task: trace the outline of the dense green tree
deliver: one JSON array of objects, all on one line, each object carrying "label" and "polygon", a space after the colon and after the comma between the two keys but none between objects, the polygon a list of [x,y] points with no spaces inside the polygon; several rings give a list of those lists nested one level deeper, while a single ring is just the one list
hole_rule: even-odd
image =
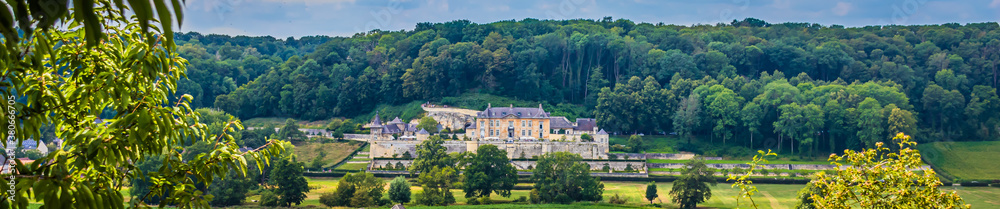
[{"label": "dense green tree", "polygon": [[409,182],[405,178],[401,176],[397,176],[397,177],[393,179],[390,183],[390,187],[387,193],[388,193],[390,200],[399,204],[408,203],[411,199],[411,186]]},{"label": "dense green tree", "polygon": [[865,98],[865,100],[860,103],[857,108],[859,113],[857,126],[858,128],[857,137],[868,147],[875,147],[876,143],[884,141],[883,134],[886,121],[882,112],[882,107],[876,99],[869,98]]},{"label": "dense green tree", "polygon": [[604,184],[600,182],[598,177],[593,177],[589,175],[590,168],[587,163],[581,162],[582,158],[578,155],[566,152],[554,152],[544,154],[538,159],[537,164],[533,171],[531,179],[535,183],[533,191],[538,191],[538,201],[549,203],[554,202],[563,203],[567,203],[575,201],[598,201],[602,199],[602,195],[604,188]]},{"label": "dense green tree", "polygon": [[729,139],[734,135],[733,131],[739,119],[740,106],[744,99],[731,90],[721,85],[714,85],[710,87],[702,86],[695,90],[701,94],[706,95],[704,101],[706,111],[711,118],[715,123],[712,130],[715,136],[720,136],[723,140],[724,147],[728,138]]},{"label": "dense green tree", "polygon": [[655,200],[658,196],[657,191],[657,187],[655,183],[656,182],[650,182],[649,184],[648,182],[645,192],[645,197],[652,205],[654,198]]},{"label": "dense green tree", "polygon": [[417,146],[417,157],[410,166],[409,171],[412,173],[419,172],[424,173],[429,171],[435,167],[439,167],[446,168],[455,166],[457,162],[447,152],[447,148],[443,146],[444,140],[439,135],[429,136],[429,139],[422,142]]},{"label": "dense green tree", "polygon": [[422,192],[417,193],[415,200],[418,204],[433,206],[444,206],[450,204],[455,203],[455,199],[450,189],[454,186],[455,179],[459,176],[453,167],[443,167],[435,166],[428,171],[419,174],[418,181],[422,188]]},{"label": "dense green tree", "polygon": [[629,138],[627,142],[629,148],[631,152],[636,153],[642,153],[645,149],[645,145],[644,141],[641,136],[637,134],[632,134]]},{"label": "dense green tree", "polygon": [[290,141],[302,141],[306,139],[306,135],[300,130],[296,120],[288,118],[290,119],[286,119],[284,126],[277,132],[279,139]]},{"label": "dense green tree", "polygon": [[746,104],[740,112],[740,117],[742,124],[747,127],[750,136],[749,147],[753,150],[753,136],[759,132],[760,127],[761,123],[761,119],[763,116],[763,112],[760,106],[757,103],[751,102]]},{"label": "dense green tree", "polygon": [[423,129],[427,131],[427,132],[434,133],[438,131],[437,127],[438,123],[436,120],[429,116],[423,116],[419,121],[419,125],[418,123],[417,129]]},{"label": "dense green tree", "polygon": [[680,205],[680,208],[695,208],[697,204],[702,203],[711,198],[712,194],[709,184],[714,186],[717,182],[713,176],[714,169],[709,168],[705,165],[704,160],[693,160],[685,163],[681,177],[674,181],[673,186],[669,194],[672,198],[672,200]]},{"label": "dense green tree", "polygon": [[688,141],[693,138],[692,133],[701,122],[701,113],[700,96],[693,92],[689,97],[682,99],[673,118],[673,124],[675,132],[682,137],[688,138]]},{"label": "dense green tree", "polygon": [[305,200],[306,196],[310,189],[306,180],[302,175],[304,168],[304,164],[296,161],[294,156],[289,157],[284,157],[275,162],[269,176],[270,180],[270,184],[275,186],[274,190],[275,194],[279,196],[279,201],[278,205],[286,207],[293,205],[298,205]]},{"label": "dense green tree", "polygon": [[510,193],[517,181],[517,171],[510,163],[505,150],[500,150],[494,145],[484,145],[478,147],[475,154],[471,158],[470,163],[465,167],[463,185],[463,189],[466,197],[487,197],[494,192],[499,195],[505,197],[509,197]]}]

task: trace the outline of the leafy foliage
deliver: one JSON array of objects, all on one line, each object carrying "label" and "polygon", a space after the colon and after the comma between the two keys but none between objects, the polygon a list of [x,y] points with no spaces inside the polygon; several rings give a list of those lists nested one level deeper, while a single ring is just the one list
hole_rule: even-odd
[{"label": "leafy foliage", "polygon": [[410,202],[411,198],[410,184],[405,178],[401,176],[397,176],[397,177],[393,179],[390,183],[390,187],[388,191],[389,198],[394,202],[401,204]]},{"label": "leafy foliage", "polygon": [[483,145],[478,147],[476,153],[472,156],[464,170],[463,189],[466,193],[466,197],[488,197],[491,193],[495,193],[504,197],[509,197],[514,186],[518,181],[517,171],[509,161],[506,150],[501,150],[495,145]]},{"label": "leafy foliage", "polygon": [[[72,7],[64,0],[62,4],[42,1],[9,1],[0,8],[0,31],[6,40],[0,50],[0,80],[5,80],[0,96],[14,102],[8,116],[18,123],[13,130],[3,127],[3,133],[15,133],[11,137],[21,140],[43,138],[42,127],[52,127],[55,136],[64,140],[62,149],[51,149],[51,153],[30,164],[18,163],[16,168],[19,174],[13,201],[0,203],[0,207],[28,208],[29,196],[50,208],[120,208],[126,205],[120,190],[132,179],[149,180],[148,193],[132,197],[128,204],[132,207],[148,207],[146,198],[159,197],[159,206],[174,205],[180,207],[207,207],[213,197],[196,188],[196,184],[211,185],[215,177],[225,177],[231,169],[243,175],[247,172],[247,159],[255,161],[259,166],[268,162],[270,157],[281,152],[284,147],[272,140],[249,152],[240,152],[234,135],[243,127],[239,121],[229,117],[215,132],[209,132],[209,126],[199,121],[200,114],[191,108],[192,95],[175,95],[179,82],[185,76],[187,61],[179,56],[174,41],[174,18],[182,22],[182,1],[118,1],[99,0],[95,1],[73,1]],[[209,152],[190,160],[181,160],[182,147],[194,141],[206,142],[214,145]],[[140,170],[134,163],[157,157],[161,163]]]},{"label": "leafy foliage", "polygon": [[598,177],[593,177],[589,175],[590,168],[588,164],[581,162],[582,158],[578,155],[566,152],[554,152],[544,154],[538,159],[537,164],[533,171],[531,179],[534,182],[533,191],[538,191],[538,198],[532,197],[533,201],[536,199],[540,202],[546,203],[555,202],[564,204],[575,201],[598,201],[602,199],[602,194],[604,190],[604,184],[600,182]]},{"label": "leafy foliage", "polygon": [[900,146],[897,152],[883,146],[883,142],[878,142],[875,148],[860,151],[846,150],[843,156],[834,154],[830,156],[830,161],[839,166],[835,173],[829,174],[819,173],[811,183],[821,191],[810,195],[814,206],[821,208],[848,208],[854,206],[874,208],[878,207],[937,208],[970,208],[956,192],[944,192],[938,187],[942,185],[933,169],[924,169],[920,172],[913,171],[922,165],[919,151],[911,148],[917,144],[912,141],[909,136],[899,133],[893,139]]},{"label": "leafy foliage", "polygon": [[310,189],[306,180],[302,175],[304,171],[304,163],[296,161],[293,155],[292,157],[284,157],[278,160],[274,165],[269,176],[270,184],[276,186],[274,190],[275,194],[280,197],[277,205],[287,207],[293,205],[291,204],[298,205],[306,199],[306,194]]},{"label": "leafy foliage", "polygon": [[711,198],[712,194],[708,184],[715,185],[716,181],[713,176],[714,170],[706,166],[703,160],[693,160],[685,163],[684,168],[681,172],[682,176],[673,182],[673,187],[669,193],[673,201],[679,204],[680,208],[694,208],[698,203],[702,203]]},{"label": "leafy foliage", "polygon": [[[354,174],[347,174],[340,179],[338,183],[337,188],[334,192],[322,195],[319,201],[324,205],[332,207],[338,206],[363,207],[375,206],[379,205],[377,201],[382,199],[385,185],[384,180],[376,177],[370,173],[358,173]],[[390,196],[393,194],[390,190]],[[402,180],[405,184],[405,179]]]},{"label": "leafy foliage", "polygon": [[655,183],[656,182],[651,182],[648,184],[647,185],[645,193],[645,198],[650,201],[650,204],[652,204],[654,199],[655,199],[658,197],[659,197],[657,193],[657,187]]}]

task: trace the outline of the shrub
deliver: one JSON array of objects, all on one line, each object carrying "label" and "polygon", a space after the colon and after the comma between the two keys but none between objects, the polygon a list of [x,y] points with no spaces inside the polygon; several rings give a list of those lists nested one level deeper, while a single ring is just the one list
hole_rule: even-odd
[{"label": "shrub", "polygon": [[479,203],[483,205],[486,205],[493,204],[493,202],[489,196],[486,196],[479,198]]},{"label": "shrub", "polygon": [[608,154],[608,159],[611,160],[615,160],[619,157],[615,154]]},{"label": "shrub", "polygon": [[541,201],[538,190],[536,189],[532,189],[530,192],[530,203],[535,204],[537,204],[541,202]]},{"label": "shrub", "polygon": [[569,204],[575,201],[571,198],[571,197],[564,193],[559,193],[555,198],[555,202],[562,204]]},{"label": "shrub", "polygon": [[513,201],[513,202],[517,203],[526,202],[528,201],[528,198],[525,196],[519,196],[518,198]]},{"label": "shrub", "polygon": [[609,203],[616,204],[624,204],[628,201],[625,198],[616,193],[616,194],[609,199]]},{"label": "shrub", "polygon": [[470,197],[472,198],[468,198],[466,204],[469,205],[479,205],[479,202],[477,198],[475,197]]},{"label": "shrub", "polygon": [[[335,193],[329,192],[331,193],[325,193],[320,196],[319,201],[322,204],[326,206],[331,207],[338,206],[337,196]],[[262,198],[263,200],[263,195]]]},{"label": "shrub", "polygon": [[274,192],[268,191],[266,191],[261,193],[261,195],[259,203],[260,206],[269,207],[274,207],[278,206],[279,200],[278,196],[273,193]]}]

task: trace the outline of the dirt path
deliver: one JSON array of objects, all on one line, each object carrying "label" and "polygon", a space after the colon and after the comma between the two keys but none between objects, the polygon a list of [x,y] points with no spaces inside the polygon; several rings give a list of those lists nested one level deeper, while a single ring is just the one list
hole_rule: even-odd
[{"label": "dirt path", "polygon": [[474,116],[481,111],[476,110],[466,109],[457,108],[429,107],[422,107],[424,111],[431,112],[449,112],[462,114],[467,115]]},{"label": "dirt path", "polygon": [[770,203],[771,207],[772,208],[777,209],[781,208],[782,209],[786,208],[779,204],[778,200],[776,199],[766,191],[761,191],[760,193],[764,195]]}]

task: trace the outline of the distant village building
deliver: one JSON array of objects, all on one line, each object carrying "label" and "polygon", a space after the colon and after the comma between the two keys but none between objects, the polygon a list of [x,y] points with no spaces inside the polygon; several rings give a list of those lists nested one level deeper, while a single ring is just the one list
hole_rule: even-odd
[{"label": "distant village building", "polygon": [[586,133],[592,135],[600,132],[596,124],[596,120],[589,118],[578,118],[574,124],[564,117],[553,117],[545,111],[540,103],[538,108],[511,107],[493,107],[489,103],[487,109],[481,112],[477,113],[476,122],[466,127],[466,136],[472,139],[477,139],[496,140],[500,139],[507,140],[532,140],[549,139],[553,140],[560,139],[564,136],[573,136]]},{"label": "distant village building", "polygon": [[[602,159],[607,158],[609,134],[596,126],[596,120],[589,118],[580,118],[572,123],[564,117],[554,117],[544,110],[542,104],[537,107],[494,107],[489,103],[486,109],[476,113],[474,122],[465,126],[464,141],[448,140],[443,144],[449,153],[462,152],[475,152],[479,146],[490,144],[508,152],[508,158],[529,158],[552,152],[569,152],[577,154],[586,159]],[[430,131],[416,128],[416,124],[404,123],[398,118],[384,124],[377,113],[365,127],[370,130],[371,156],[375,158],[393,158],[407,154],[416,155],[416,145],[430,137]],[[593,140],[583,141],[582,133],[591,135]]]},{"label": "distant village building", "polygon": [[[369,123],[363,126],[365,128],[370,129],[371,139],[377,140],[416,140],[418,131],[415,124],[404,123],[399,117],[394,118],[393,120],[387,123],[383,123],[380,118],[377,111],[375,115]],[[398,139],[394,137],[396,136],[400,137]]]}]

